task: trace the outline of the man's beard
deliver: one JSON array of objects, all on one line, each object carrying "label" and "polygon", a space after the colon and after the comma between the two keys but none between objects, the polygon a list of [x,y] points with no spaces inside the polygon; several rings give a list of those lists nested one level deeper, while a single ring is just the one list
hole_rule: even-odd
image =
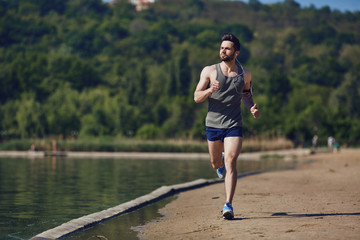
[{"label": "man's beard", "polygon": [[233,53],[233,54],[228,56],[226,55],[220,55],[220,59],[225,62],[231,62],[235,57],[235,53]]}]

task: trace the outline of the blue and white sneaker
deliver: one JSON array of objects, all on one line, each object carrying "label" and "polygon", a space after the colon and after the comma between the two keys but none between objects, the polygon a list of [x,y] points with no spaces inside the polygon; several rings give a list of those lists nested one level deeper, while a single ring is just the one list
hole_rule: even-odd
[{"label": "blue and white sneaker", "polygon": [[222,158],[224,165],[223,167],[219,167],[217,170],[217,174],[220,179],[224,179],[226,174],[226,170],[224,160],[224,153],[222,153]]},{"label": "blue and white sneaker", "polygon": [[234,218],[234,214],[232,205],[228,202],[226,202],[222,211],[223,218],[229,220],[230,220]]}]

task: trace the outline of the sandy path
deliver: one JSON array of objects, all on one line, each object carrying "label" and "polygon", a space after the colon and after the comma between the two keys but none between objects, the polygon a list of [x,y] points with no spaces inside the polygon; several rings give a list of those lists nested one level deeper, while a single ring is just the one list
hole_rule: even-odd
[{"label": "sandy path", "polygon": [[148,224],[139,229],[139,238],[144,239],[360,239],[360,150],[347,150],[340,153],[323,153],[307,157],[317,161],[302,166],[295,170],[272,172],[247,177],[239,179],[233,205],[236,218],[232,221],[222,220],[220,212],[224,203],[224,190],[223,183],[213,185],[179,194],[177,199],[159,211],[165,216]]}]

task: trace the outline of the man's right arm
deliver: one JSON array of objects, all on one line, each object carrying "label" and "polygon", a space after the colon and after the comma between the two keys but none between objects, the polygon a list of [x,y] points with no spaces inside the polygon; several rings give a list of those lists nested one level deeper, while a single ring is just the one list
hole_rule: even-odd
[{"label": "man's right arm", "polygon": [[[197,104],[198,103],[205,101],[209,96],[219,88],[219,82],[215,80],[211,82],[210,78],[213,67],[211,66],[206,66],[202,71],[200,75],[200,79],[194,93],[194,100]],[[211,84],[209,88],[208,88],[210,81],[211,83]]]}]

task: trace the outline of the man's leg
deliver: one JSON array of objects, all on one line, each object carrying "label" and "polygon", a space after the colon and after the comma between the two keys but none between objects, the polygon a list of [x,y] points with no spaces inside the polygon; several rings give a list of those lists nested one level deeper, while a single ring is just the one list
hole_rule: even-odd
[{"label": "man's leg", "polygon": [[216,169],[217,169],[224,166],[222,159],[222,154],[224,145],[222,141],[221,140],[213,141],[209,141],[208,139],[208,146],[211,162],[213,168]]},{"label": "man's leg", "polygon": [[226,201],[232,204],[232,202],[235,191],[237,180],[237,172],[236,165],[237,159],[240,153],[242,145],[242,137],[226,137],[224,140],[225,163],[225,165],[227,172],[225,178]]}]

